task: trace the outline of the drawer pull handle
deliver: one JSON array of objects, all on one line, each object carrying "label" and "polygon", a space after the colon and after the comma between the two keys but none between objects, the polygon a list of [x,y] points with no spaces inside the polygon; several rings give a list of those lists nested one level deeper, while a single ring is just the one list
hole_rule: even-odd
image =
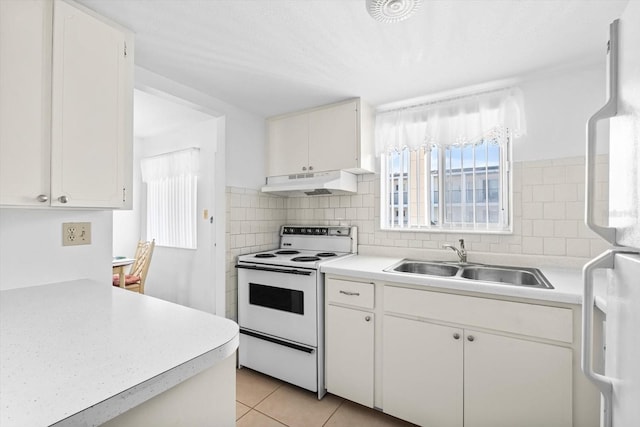
[{"label": "drawer pull handle", "polygon": [[457,340],[460,338],[460,334],[458,333],[454,333],[453,336],[454,339]]},{"label": "drawer pull handle", "polygon": [[358,296],[361,294],[357,292],[352,292],[348,291],[340,290],[339,293],[349,296]]},{"label": "drawer pull handle", "polygon": [[369,322],[371,319],[371,317],[370,316],[366,316],[365,319],[365,321]]},{"label": "drawer pull handle", "polygon": [[473,342],[475,339],[476,338],[472,335],[469,335],[467,338],[467,339],[469,342]]}]

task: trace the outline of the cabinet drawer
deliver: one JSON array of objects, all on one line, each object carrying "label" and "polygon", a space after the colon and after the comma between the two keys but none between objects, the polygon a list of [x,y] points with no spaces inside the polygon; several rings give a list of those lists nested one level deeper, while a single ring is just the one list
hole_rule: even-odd
[{"label": "cabinet drawer", "polygon": [[457,295],[389,286],[384,287],[384,308],[385,312],[401,314],[454,323],[479,328],[483,328],[571,343],[573,339],[573,317],[571,309],[562,308]]},{"label": "cabinet drawer", "polygon": [[374,309],[374,285],[371,283],[356,282],[330,278],[326,282],[327,303],[335,303],[346,304],[358,307]]}]

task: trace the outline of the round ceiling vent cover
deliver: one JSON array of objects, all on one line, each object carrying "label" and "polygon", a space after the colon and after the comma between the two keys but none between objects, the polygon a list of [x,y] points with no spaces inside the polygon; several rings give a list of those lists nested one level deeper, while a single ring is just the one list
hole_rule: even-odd
[{"label": "round ceiling vent cover", "polygon": [[388,23],[398,22],[406,19],[413,15],[420,6],[421,4],[421,0],[367,0],[367,10],[372,17],[378,21]]}]

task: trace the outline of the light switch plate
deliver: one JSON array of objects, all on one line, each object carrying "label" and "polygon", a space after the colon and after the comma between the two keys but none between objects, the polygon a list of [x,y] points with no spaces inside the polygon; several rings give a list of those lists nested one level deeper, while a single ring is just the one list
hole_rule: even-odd
[{"label": "light switch plate", "polygon": [[91,244],[91,222],[71,222],[62,224],[62,246],[86,245]]}]

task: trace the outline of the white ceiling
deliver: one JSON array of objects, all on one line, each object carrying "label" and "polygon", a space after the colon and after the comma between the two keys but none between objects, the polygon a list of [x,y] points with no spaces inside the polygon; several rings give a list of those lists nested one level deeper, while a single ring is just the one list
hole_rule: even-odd
[{"label": "white ceiling", "polygon": [[420,10],[408,21],[392,24],[377,23],[366,13],[365,0],[79,0],[80,2],[136,32],[136,64],[220,99],[263,116],[268,116],[358,96],[376,105],[535,72],[569,64],[603,61],[609,22],[619,16],[629,0],[425,0]]}]

